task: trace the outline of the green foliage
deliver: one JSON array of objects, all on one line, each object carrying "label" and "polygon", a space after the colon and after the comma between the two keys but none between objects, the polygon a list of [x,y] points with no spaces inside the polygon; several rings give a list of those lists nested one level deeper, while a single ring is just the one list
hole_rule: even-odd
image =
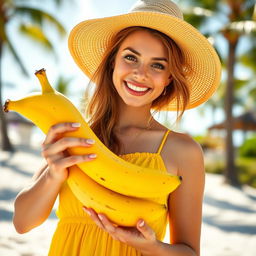
[{"label": "green foliage", "polygon": [[[238,157],[236,160],[236,166],[238,174],[238,179],[240,183],[240,184],[244,185],[245,184],[250,186],[256,188],[256,158]],[[214,161],[206,163],[205,168],[207,173],[222,174],[224,174],[225,168],[225,166],[224,161]]]},{"label": "green foliage", "polygon": [[23,35],[25,35],[30,38],[37,42],[41,43],[46,49],[53,50],[53,48],[52,44],[48,39],[41,28],[35,25],[29,24],[21,24],[19,28],[20,32],[22,32]]},{"label": "green foliage", "polygon": [[213,162],[211,163],[205,164],[205,169],[207,173],[222,174],[224,173],[224,163],[220,161],[215,161],[217,162]]},{"label": "green foliage", "polygon": [[20,6],[16,5],[14,9],[14,14],[17,16],[25,17],[29,18],[31,23],[35,25],[36,24],[39,28],[43,28],[44,25],[42,24],[46,21],[48,21],[52,26],[56,26],[55,27],[61,36],[65,36],[66,34],[65,28],[63,26],[55,17],[45,11],[39,10],[41,9],[37,9],[27,6]]},{"label": "green foliage", "polygon": [[238,170],[238,174],[239,180],[241,183],[242,184],[247,184],[255,188],[256,188],[256,160],[255,158],[239,157],[236,161],[237,166]]},{"label": "green foliage", "polygon": [[61,93],[65,95],[68,95],[69,94],[68,89],[68,87],[72,78],[66,78],[62,76],[60,76],[57,81],[56,86],[56,90]]},{"label": "green foliage", "polygon": [[250,91],[250,95],[256,100],[256,88],[254,88]]},{"label": "green foliage", "polygon": [[194,15],[192,15],[188,13],[189,14],[184,14],[184,18],[188,23],[193,24],[193,26],[197,28],[201,27],[204,22],[205,22],[206,18],[207,17],[201,16],[197,16],[193,14]]},{"label": "green foliage", "polygon": [[194,136],[193,139],[199,143],[202,147],[204,150],[211,149],[215,149],[223,146],[223,140],[220,138],[208,136],[197,135],[199,136]]},{"label": "green foliage", "polygon": [[[218,53],[221,59],[224,71],[228,69],[227,64],[227,55],[223,48],[222,41],[217,39],[221,37],[229,43],[237,36],[239,39],[239,43],[241,43],[241,39],[246,40],[243,51],[236,52],[235,62],[241,64],[252,71],[250,76],[242,81],[239,72],[235,72],[233,76],[235,80],[235,85],[234,92],[239,91],[244,89],[252,84],[252,81],[255,81],[255,73],[256,67],[255,62],[256,50],[256,9],[255,0],[232,1],[222,0],[224,1],[208,0],[180,0],[179,2],[184,6],[185,18],[190,23],[202,32],[207,37],[213,38],[213,46],[217,49],[219,49]],[[245,106],[249,102],[243,100],[244,104],[241,104],[241,94],[235,94],[236,100],[232,103],[235,105]],[[223,101],[225,94],[219,90],[217,94],[219,101]],[[205,104],[212,105],[213,101],[209,101]],[[248,94],[249,98],[252,98],[252,94]],[[224,86],[225,92],[226,94],[226,86]]]},{"label": "green foliage", "polygon": [[[0,0],[0,42],[1,46],[7,45],[9,50],[15,59],[16,63],[21,69],[24,75],[28,76],[28,73],[22,61],[19,57],[18,53],[20,49],[15,49],[14,45],[8,32],[6,28],[9,22],[16,18],[19,22],[18,25],[20,32],[27,37],[39,43],[47,49],[50,50],[54,50],[52,45],[48,38],[44,32],[43,28],[45,27],[44,23],[48,22],[52,26],[54,26],[59,35],[63,36],[66,35],[65,29],[61,23],[52,15],[45,11],[35,8],[29,6],[29,1],[22,1],[14,0],[10,1],[6,0],[4,3],[4,8],[1,6],[3,5]],[[58,3],[65,1],[63,0],[59,0]],[[3,48],[4,50],[7,48]]]},{"label": "green foliage", "polygon": [[252,158],[252,157],[256,157],[256,137],[252,137],[254,138],[247,139],[242,145],[239,149],[239,152],[240,156]]},{"label": "green foliage", "polygon": [[[239,57],[239,61],[246,67],[247,67],[251,69],[255,72],[256,72],[256,67],[255,63],[256,55],[256,45],[252,45],[243,55]],[[255,39],[256,41],[256,37],[255,37],[250,38],[254,41]]]}]

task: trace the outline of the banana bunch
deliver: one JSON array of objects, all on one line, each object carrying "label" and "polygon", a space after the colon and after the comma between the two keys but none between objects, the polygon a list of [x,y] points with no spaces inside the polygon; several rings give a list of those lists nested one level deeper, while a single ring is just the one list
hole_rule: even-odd
[{"label": "banana bunch", "polygon": [[[56,123],[65,122],[79,122],[81,125],[77,131],[67,132],[64,136],[82,137],[94,139],[95,143],[91,148],[79,147],[73,147],[68,149],[69,155],[84,154],[90,154],[93,150],[97,155],[97,159],[93,161],[81,163],[76,166],[70,168],[70,174],[68,179],[68,183],[72,191],[85,206],[91,207],[102,212],[107,212],[109,218],[121,225],[128,225],[133,224],[139,215],[129,216],[126,213],[123,220],[118,212],[127,209],[146,214],[150,212],[155,213],[150,216],[155,216],[164,211],[165,206],[160,206],[148,200],[142,199],[166,196],[177,188],[180,184],[180,180],[179,176],[169,174],[164,171],[160,172],[153,169],[144,168],[128,162],[119,157],[107,148],[97,137],[89,126],[85,121],[82,115],[69,99],[52,88],[46,76],[45,70],[41,69],[35,73],[40,82],[42,91],[41,93],[34,93],[16,101],[6,100],[4,107],[5,112],[11,110],[19,113],[29,119],[45,133],[47,133],[50,127]],[[87,191],[87,184],[94,184]],[[111,202],[111,206],[106,205],[106,202]],[[144,210],[146,206],[148,211]]]},{"label": "banana bunch", "polygon": [[141,218],[151,225],[157,222],[158,219],[165,216],[167,207],[163,204],[159,204],[149,200],[140,198],[131,197],[124,195],[120,194],[102,186],[93,180],[80,170],[78,166],[75,165],[69,168],[69,176],[67,182],[74,195],[76,196],[81,203],[87,207],[92,208],[97,212],[105,213],[111,221],[118,225],[125,226],[135,226],[139,218]]}]

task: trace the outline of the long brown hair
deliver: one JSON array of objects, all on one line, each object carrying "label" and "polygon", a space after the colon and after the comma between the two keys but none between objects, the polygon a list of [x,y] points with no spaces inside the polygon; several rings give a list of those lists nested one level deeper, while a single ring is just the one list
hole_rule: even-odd
[{"label": "long brown hair", "polygon": [[[171,83],[166,87],[165,92],[152,102],[152,109],[156,112],[161,111],[171,100],[176,100],[177,104],[177,120],[179,120],[183,114],[189,101],[189,91],[185,76],[185,72],[190,68],[185,66],[185,58],[177,44],[170,38],[164,34],[156,30],[144,27],[129,27],[122,30],[115,36],[105,52],[102,61],[91,80],[90,85],[94,80],[94,91],[92,97],[89,101],[86,110],[87,117],[89,117],[89,123],[92,129],[101,141],[111,150],[117,154],[120,152],[121,144],[114,132],[115,125],[118,121],[119,113],[118,101],[119,97],[112,80],[113,68],[114,59],[121,44],[127,36],[136,31],[141,30],[146,30],[159,38],[166,48],[168,52],[169,67],[170,67],[172,79]],[[88,90],[86,94],[88,95]]]}]

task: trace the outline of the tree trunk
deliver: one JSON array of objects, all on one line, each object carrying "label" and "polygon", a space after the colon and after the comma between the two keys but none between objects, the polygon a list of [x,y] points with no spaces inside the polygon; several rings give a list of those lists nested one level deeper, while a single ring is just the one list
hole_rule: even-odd
[{"label": "tree trunk", "polygon": [[14,149],[9,139],[7,131],[7,122],[5,114],[3,110],[2,101],[2,79],[1,75],[2,67],[1,63],[2,59],[2,53],[3,45],[1,41],[0,42],[0,118],[1,124],[0,122],[1,136],[1,149],[5,151],[9,151],[13,153]]},{"label": "tree trunk", "polygon": [[238,43],[238,38],[239,40],[238,36],[236,40],[228,40],[229,45],[228,60],[228,74],[226,90],[225,104],[226,120],[225,124],[226,126],[226,157],[225,178],[225,182],[235,186],[238,186],[239,184],[237,172],[235,165],[234,158],[233,134],[233,119],[232,110],[234,99],[234,76],[235,56],[236,50]]}]

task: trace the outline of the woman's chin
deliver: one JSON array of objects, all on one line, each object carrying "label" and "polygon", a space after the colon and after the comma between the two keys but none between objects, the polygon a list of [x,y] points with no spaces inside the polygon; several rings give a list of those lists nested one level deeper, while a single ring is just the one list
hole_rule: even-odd
[{"label": "woman's chin", "polygon": [[130,102],[126,101],[124,102],[127,107],[134,108],[150,108],[151,104],[150,102],[150,104],[148,103],[143,104],[142,102]]}]

